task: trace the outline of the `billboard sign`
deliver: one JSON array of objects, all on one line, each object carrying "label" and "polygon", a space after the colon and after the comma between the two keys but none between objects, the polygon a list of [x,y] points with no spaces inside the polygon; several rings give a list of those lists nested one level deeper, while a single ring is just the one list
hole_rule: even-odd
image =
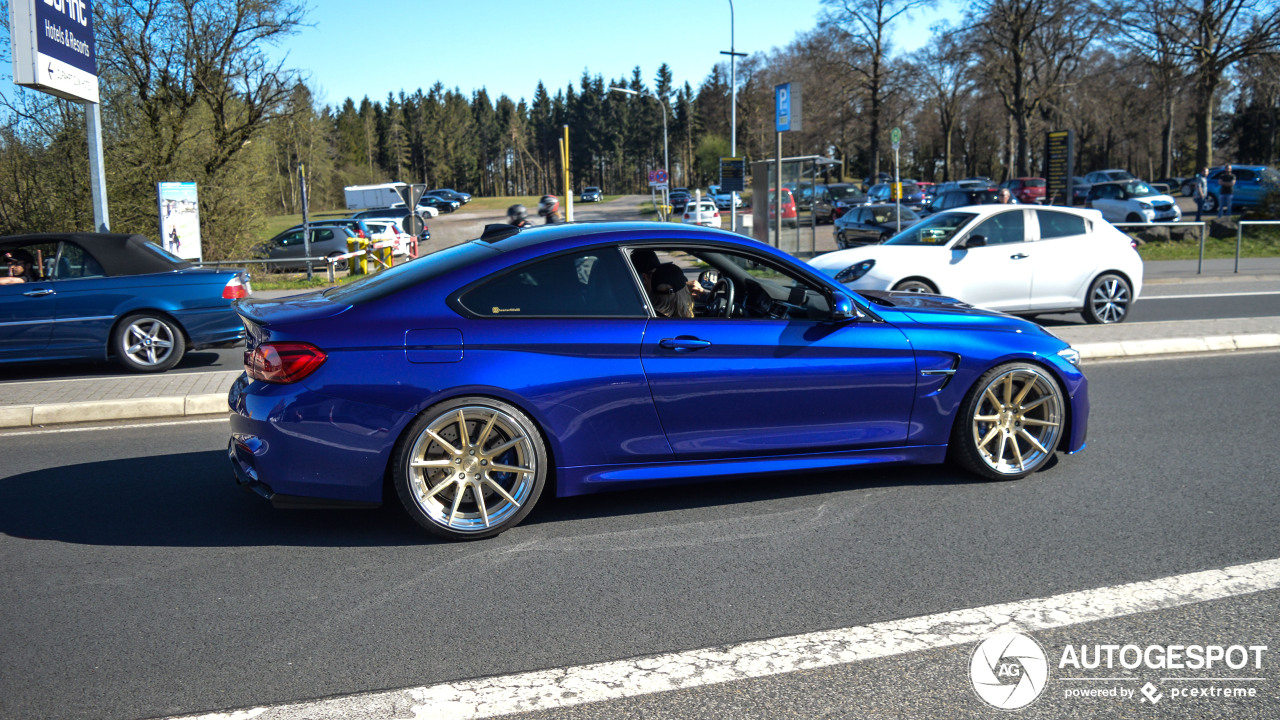
[{"label": "billboard sign", "polygon": [[92,0],[10,0],[10,22],[14,80],[16,84],[40,90],[66,99],[97,103],[99,99]]},{"label": "billboard sign", "polygon": [[171,253],[183,259],[200,262],[203,258],[198,206],[197,185],[193,182],[160,182],[158,187],[161,245]]}]

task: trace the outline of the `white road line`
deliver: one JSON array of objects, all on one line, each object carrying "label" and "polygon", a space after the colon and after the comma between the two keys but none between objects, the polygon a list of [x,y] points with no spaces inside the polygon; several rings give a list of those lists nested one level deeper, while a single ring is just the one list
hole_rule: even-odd
[{"label": "white road line", "polygon": [[24,436],[99,431],[173,426],[224,423],[230,422],[226,416],[216,418],[180,421],[174,421],[112,425],[101,425],[66,428],[57,428],[12,432],[0,431],[0,438]]},{"label": "white road line", "polygon": [[1214,298],[1229,297],[1263,296],[1274,295],[1280,295],[1280,291],[1258,291],[1254,292],[1220,293],[1198,294],[1162,295],[1144,295],[1139,299],[1140,301],[1151,300]]},{"label": "white road line", "polygon": [[565,707],[832,666],[976,642],[997,632],[1037,631],[1155,611],[1280,588],[1280,559],[1109,587],[881,623],[670,654],[304,702],[174,718],[178,720],[300,720],[307,718],[406,718],[406,707],[413,720],[468,720]]}]

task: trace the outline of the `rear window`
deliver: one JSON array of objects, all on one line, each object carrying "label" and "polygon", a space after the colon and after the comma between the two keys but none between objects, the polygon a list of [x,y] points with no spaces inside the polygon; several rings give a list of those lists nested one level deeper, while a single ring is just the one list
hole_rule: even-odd
[{"label": "rear window", "polygon": [[1040,238],[1045,239],[1051,239],[1085,234],[1087,230],[1085,218],[1073,214],[1050,210],[1036,210],[1037,216],[1040,227]]},{"label": "rear window", "polygon": [[1046,187],[1046,180],[1042,179],[1032,179],[1024,181],[1025,187],[1032,187],[1037,188]]},{"label": "rear window", "polygon": [[500,251],[474,241],[443,249],[365,277],[359,280],[324,291],[325,296],[339,302],[358,304],[375,300],[425,282],[492,256]]},{"label": "rear window", "polygon": [[482,317],[647,317],[647,312],[628,264],[614,246],[560,255],[528,263],[490,280],[468,291],[459,298],[460,303],[473,314]]}]

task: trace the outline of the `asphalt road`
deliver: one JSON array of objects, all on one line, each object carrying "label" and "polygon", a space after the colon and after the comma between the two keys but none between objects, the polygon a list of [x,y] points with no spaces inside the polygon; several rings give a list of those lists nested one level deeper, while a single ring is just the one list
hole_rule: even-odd
[{"label": "asphalt road", "polygon": [[[522,525],[493,540],[462,544],[434,543],[394,507],[362,512],[281,512],[234,487],[225,463],[225,421],[0,435],[7,457],[0,484],[0,552],[6,576],[0,603],[0,716],[19,718],[137,718],[258,705],[678,651],[976,607],[1280,557],[1280,487],[1274,480],[1280,457],[1280,352],[1090,364],[1092,412],[1088,450],[1022,482],[986,483],[946,467],[886,469],[781,477],[558,500],[546,498]],[[1005,717],[978,704],[956,668],[970,650],[955,648],[532,716],[537,717]],[[1265,593],[1049,632],[1041,642],[1092,642],[1124,637],[1263,641],[1280,650],[1274,620],[1280,593]],[[1265,699],[1232,707],[1234,717],[1280,717],[1274,660]],[[1116,714],[1096,706],[1046,700],[1031,717]]]}]

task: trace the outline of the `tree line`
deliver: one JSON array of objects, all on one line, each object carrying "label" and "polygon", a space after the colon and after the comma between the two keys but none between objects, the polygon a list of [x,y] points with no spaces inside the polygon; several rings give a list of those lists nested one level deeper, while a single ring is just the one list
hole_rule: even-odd
[{"label": "tree line", "polygon": [[[115,230],[157,235],[156,182],[197,181],[207,258],[243,257],[258,238],[266,216],[300,212],[299,166],[306,165],[313,208],[341,208],[343,186],[400,180],[500,197],[562,193],[558,144],[568,126],[574,191],[593,184],[613,193],[647,192],[647,172],[662,167],[667,150],[673,183],[693,187],[716,182],[720,157],[729,155],[731,87],[727,62],[713,65],[701,83],[676,85],[669,65],[608,79],[588,72],[563,84],[538,84],[527,99],[449,87],[445,81],[376,98],[348,98],[331,106],[319,103],[299,70],[273,58],[307,19],[305,4],[288,0],[102,0],[94,5],[111,225]],[[914,53],[896,53],[891,38],[908,23],[931,23],[936,0],[825,0],[818,23],[783,47],[746,56],[737,66],[737,149],[749,161],[773,157],[773,87],[786,81],[803,86],[805,130],[784,134],[783,155],[820,155],[839,161],[834,178],[861,179],[889,169],[888,130],[902,128],[901,176],[938,182],[977,174],[999,179],[1043,174],[1043,133],[1074,129],[1078,172],[1121,166],[1149,179],[1192,174],[1197,167],[1222,162],[1275,164],[1280,153],[1280,0],[1124,0],[1118,5],[1064,0],[970,0],[961,24],[934,24],[928,44]],[[81,106],[28,90],[3,97],[0,148],[0,233],[92,229],[84,117]]]}]

